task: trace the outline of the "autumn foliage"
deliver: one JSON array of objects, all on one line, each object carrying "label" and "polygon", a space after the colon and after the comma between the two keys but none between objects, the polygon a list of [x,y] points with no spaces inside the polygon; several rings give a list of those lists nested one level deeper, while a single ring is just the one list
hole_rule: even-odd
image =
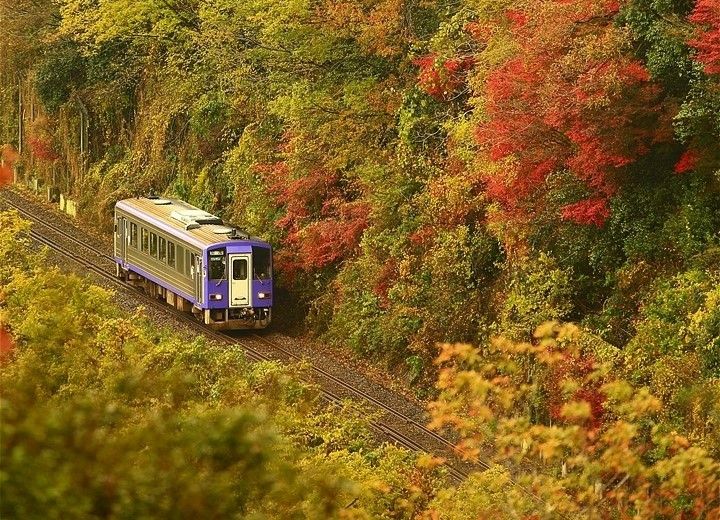
[{"label": "autumn foliage", "polygon": [[[618,375],[618,366],[609,361],[599,362],[592,357],[592,344],[573,326],[548,323],[537,329],[533,342],[519,343],[497,338],[482,351],[468,345],[445,344],[436,362],[442,367],[438,384],[440,398],[431,406],[434,428],[451,427],[461,435],[459,447],[469,459],[492,460],[517,477],[510,486],[507,473],[496,477],[501,498],[499,502],[474,502],[480,507],[474,512],[479,518],[492,512],[499,518],[516,518],[519,511],[527,511],[525,518],[553,518],[567,515],[600,518],[715,518],[719,515],[720,463],[679,433],[663,429],[655,422],[663,404],[645,388],[635,387]],[[489,466],[488,473],[499,471]],[[523,411],[530,406],[532,414]]]},{"label": "autumn foliage", "polygon": [[287,166],[283,161],[272,164],[258,166],[258,170],[266,177],[271,192],[278,204],[284,208],[284,214],[277,221],[277,226],[286,232],[285,247],[277,259],[278,266],[290,276],[298,269],[308,271],[325,267],[343,258],[356,247],[368,221],[368,207],[367,203],[350,201],[339,185],[339,177],[325,169],[319,169],[305,176],[293,179]]},{"label": "autumn foliage", "polygon": [[468,70],[472,68],[474,61],[473,56],[454,57],[443,60],[433,53],[413,60],[413,63],[419,67],[418,85],[425,92],[439,101],[447,101],[458,95],[458,89],[464,84],[464,77]]},{"label": "autumn foliage", "polygon": [[698,0],[690,17],[691,21],[698,26],[698,35],[689,43],[698,50],[697,59],[704,65],[705,69],[708,74],[720,74],[720,5],[715,0]]},{"label": "autumn foliage", "polygon": [[[273,243],[277,283],[294,303],[278,306],[278,318],[292,315],[323,341],[374,359],[424,394],[440,375],[439,423],[459,431],[463,447],[501,463],[430,499],[422,498],[427,482],[418,476],[411,506],[395,517],[464,518],[528,518],[587,517],[710,518],[717,503],[706,501],[719,455],[720,219],[720,13],[717,0],[461,0],[450,2],[406,2],[402,0],[149,2],[62,0],[0,0],[10,52],[0,52],[0,78],[26,78],[2,83],[0,119],[8,140],[23,132],[25,176],[64,184],[92,225],[111,221],[109,209],[117,198],[154,191],[188,200]],[[533,338],[538,324],[577,321],[583,341],[562,326]],[[525,488],[555,507],[543,509],[512,481],[529,466]],[[443,364],[433,364],[437,343],[452,345]],[[81,118],[87,126],[89,149],[79,151]],[[589,336],[602,345],[598,350],[582,342]]]},{"label": "autumn foliage", "polygon": [[13,339],[9,332],[4,327],[0,327],[0,363],[4,361],[9,358],[12,354],[15,347]]},{"label": "autumn foliage", "polygon": [[16,151],[9,144],[2,147],[0,156],[2,160],[0,167],[0,186],[11,183],[13,179],[13,166],[19,157]]},{"label": "autumn foliage", "polygon": [[[633,56],[625,33],[616,27],[614,19],[618,11],[618,4],[589,1],[558,2],[538,1],[526,10],[505,12],[505,18],[511,22],[506,29],[519,50],[489,73],[487,83],[487,121],[477,127],[476,137],[493,161],[503,161],[502,175],[494,173],[487,177],[488,193],[510,214],[532,210],[527,201],[542,198],[542,187],[550,175],[559,170],[568,170],[586,186],[589,197],[562,208],[561,218],[575,223],[602,226],[609,216],[608,200],[616,194],[623,170],[648,152],[655,144],[668,140],[671,135],[669,120],[663,115],[658,86],[653,84],[643,64]],[[501,17],[495,23],[504,26],[505,20]]]},{"label": "autumn foliage", "polygon": [[29,139],[29,144],[35,157],[43,161],[53,162],[61,157],[53,148],[51,143],[46,139],[39,137],[33,137]]}]

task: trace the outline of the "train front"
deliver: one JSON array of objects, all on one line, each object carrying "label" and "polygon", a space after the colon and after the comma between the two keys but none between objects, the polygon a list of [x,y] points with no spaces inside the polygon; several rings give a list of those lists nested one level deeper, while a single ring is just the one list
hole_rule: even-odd
[{"label": "train front", "polygon": [[215,245],[207,249],[204,265],[208,266],[204,273],[205,282],[206,322],[217,329],[261,329],[267,327],[271,320],[273,297],[272,264],[272,250],[268,243],[258,240],[238,240],[228,243]]}]

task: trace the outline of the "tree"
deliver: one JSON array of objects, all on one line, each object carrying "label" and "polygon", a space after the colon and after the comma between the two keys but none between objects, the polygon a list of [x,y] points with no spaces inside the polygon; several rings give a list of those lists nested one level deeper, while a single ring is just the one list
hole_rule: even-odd
[{"label": "tree", "polygon": [[672,134],[666,109],[659,101],[660,89],[652,81],[644,65],[633,55],[628,33],[613,23],[619,8],[618,3],[577,0],[563,3],[536,1],[517,9],[509,9],[491,21],[490,33],[503,33],[513,40],[516,51],[488,72],[486,87],[486,120],[477,127],[477,139],[493,161],[502,161],[504,171],[487,174],[487,191],[508,214],[533,214],[533,207],[542,204],[543,185],[555,171],[566,169],[586,185],[587,199],[566,205],[561,212],[562,219],[578,223],[602,226],[609,216],[608,200],[617,193],[621,171],[648,153],[653,145],[669,140]]},{"label": "tree", "polygon": [[689,42],[698,52],[696,59],[704,65],[705,71],[709,74],[720,74],[720,8],[717,3],[710,0],[698,0],[690,17],[690,21],[697,25],[699,29],[697,37]]},{"label": "tree", "polygon": [[[498,465],[473,478],[482,482],[497,474],[500,482],[488,490],[474,488],[478,498],[469,498],[477,516],[491,512],[502,518],[553,518],[577,515],[592,518],[615,518],[619,515],[637,518],[716,518],[720,511],[717,498],[720,487],[720,463],[704,450],[691,445],[685,437],[654,421],[663,404],[645,388],[637,388],[621,378],[610,361],[600,361],[600,350],[575,326],[549,323],[538,328],[532,343],[517,343],[499,338],[483,349],[461,344],[445,344],[436,361],[441,367],[438,383],[440,398],[431,405],[434,428],[450,427],[460,435],[459,448],[470,460],[489,459]],[[437,518],[453,518],[454,511],[437,511]],[[460,496],[474,495],[467,489],[460,489]],[[455,508],[468,507],[446,498]]]}]

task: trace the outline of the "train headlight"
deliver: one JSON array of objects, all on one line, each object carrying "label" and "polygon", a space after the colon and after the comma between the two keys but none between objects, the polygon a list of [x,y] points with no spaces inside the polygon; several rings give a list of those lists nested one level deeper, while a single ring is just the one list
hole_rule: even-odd
[{"label": "train headlight", "polygon": [[259,292],[258,294],[258,298],[263,299],[265,299],[270,298],[271,294],[269,293],[263,292]]},{"label": "train headlight", "polygon": [[209,296],[211,300],[222,300],[222,294],[210,294]]}]

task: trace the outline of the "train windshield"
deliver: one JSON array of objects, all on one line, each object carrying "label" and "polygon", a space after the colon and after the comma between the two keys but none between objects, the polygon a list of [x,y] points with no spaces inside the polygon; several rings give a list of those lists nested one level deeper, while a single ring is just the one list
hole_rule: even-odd
[{"label": "train windshield", "polygon": [[253,278],[260,280],[271,279],[271,251],[269,248],[257,247],[252,247],[252,252],[253,260],[252,264],[253,268]]},{"label": "train windshield", "polygon": [[222,280],[226,278],[226,253],[225,249],[215,250],[209,251],[209,272],[211,280]]}]

